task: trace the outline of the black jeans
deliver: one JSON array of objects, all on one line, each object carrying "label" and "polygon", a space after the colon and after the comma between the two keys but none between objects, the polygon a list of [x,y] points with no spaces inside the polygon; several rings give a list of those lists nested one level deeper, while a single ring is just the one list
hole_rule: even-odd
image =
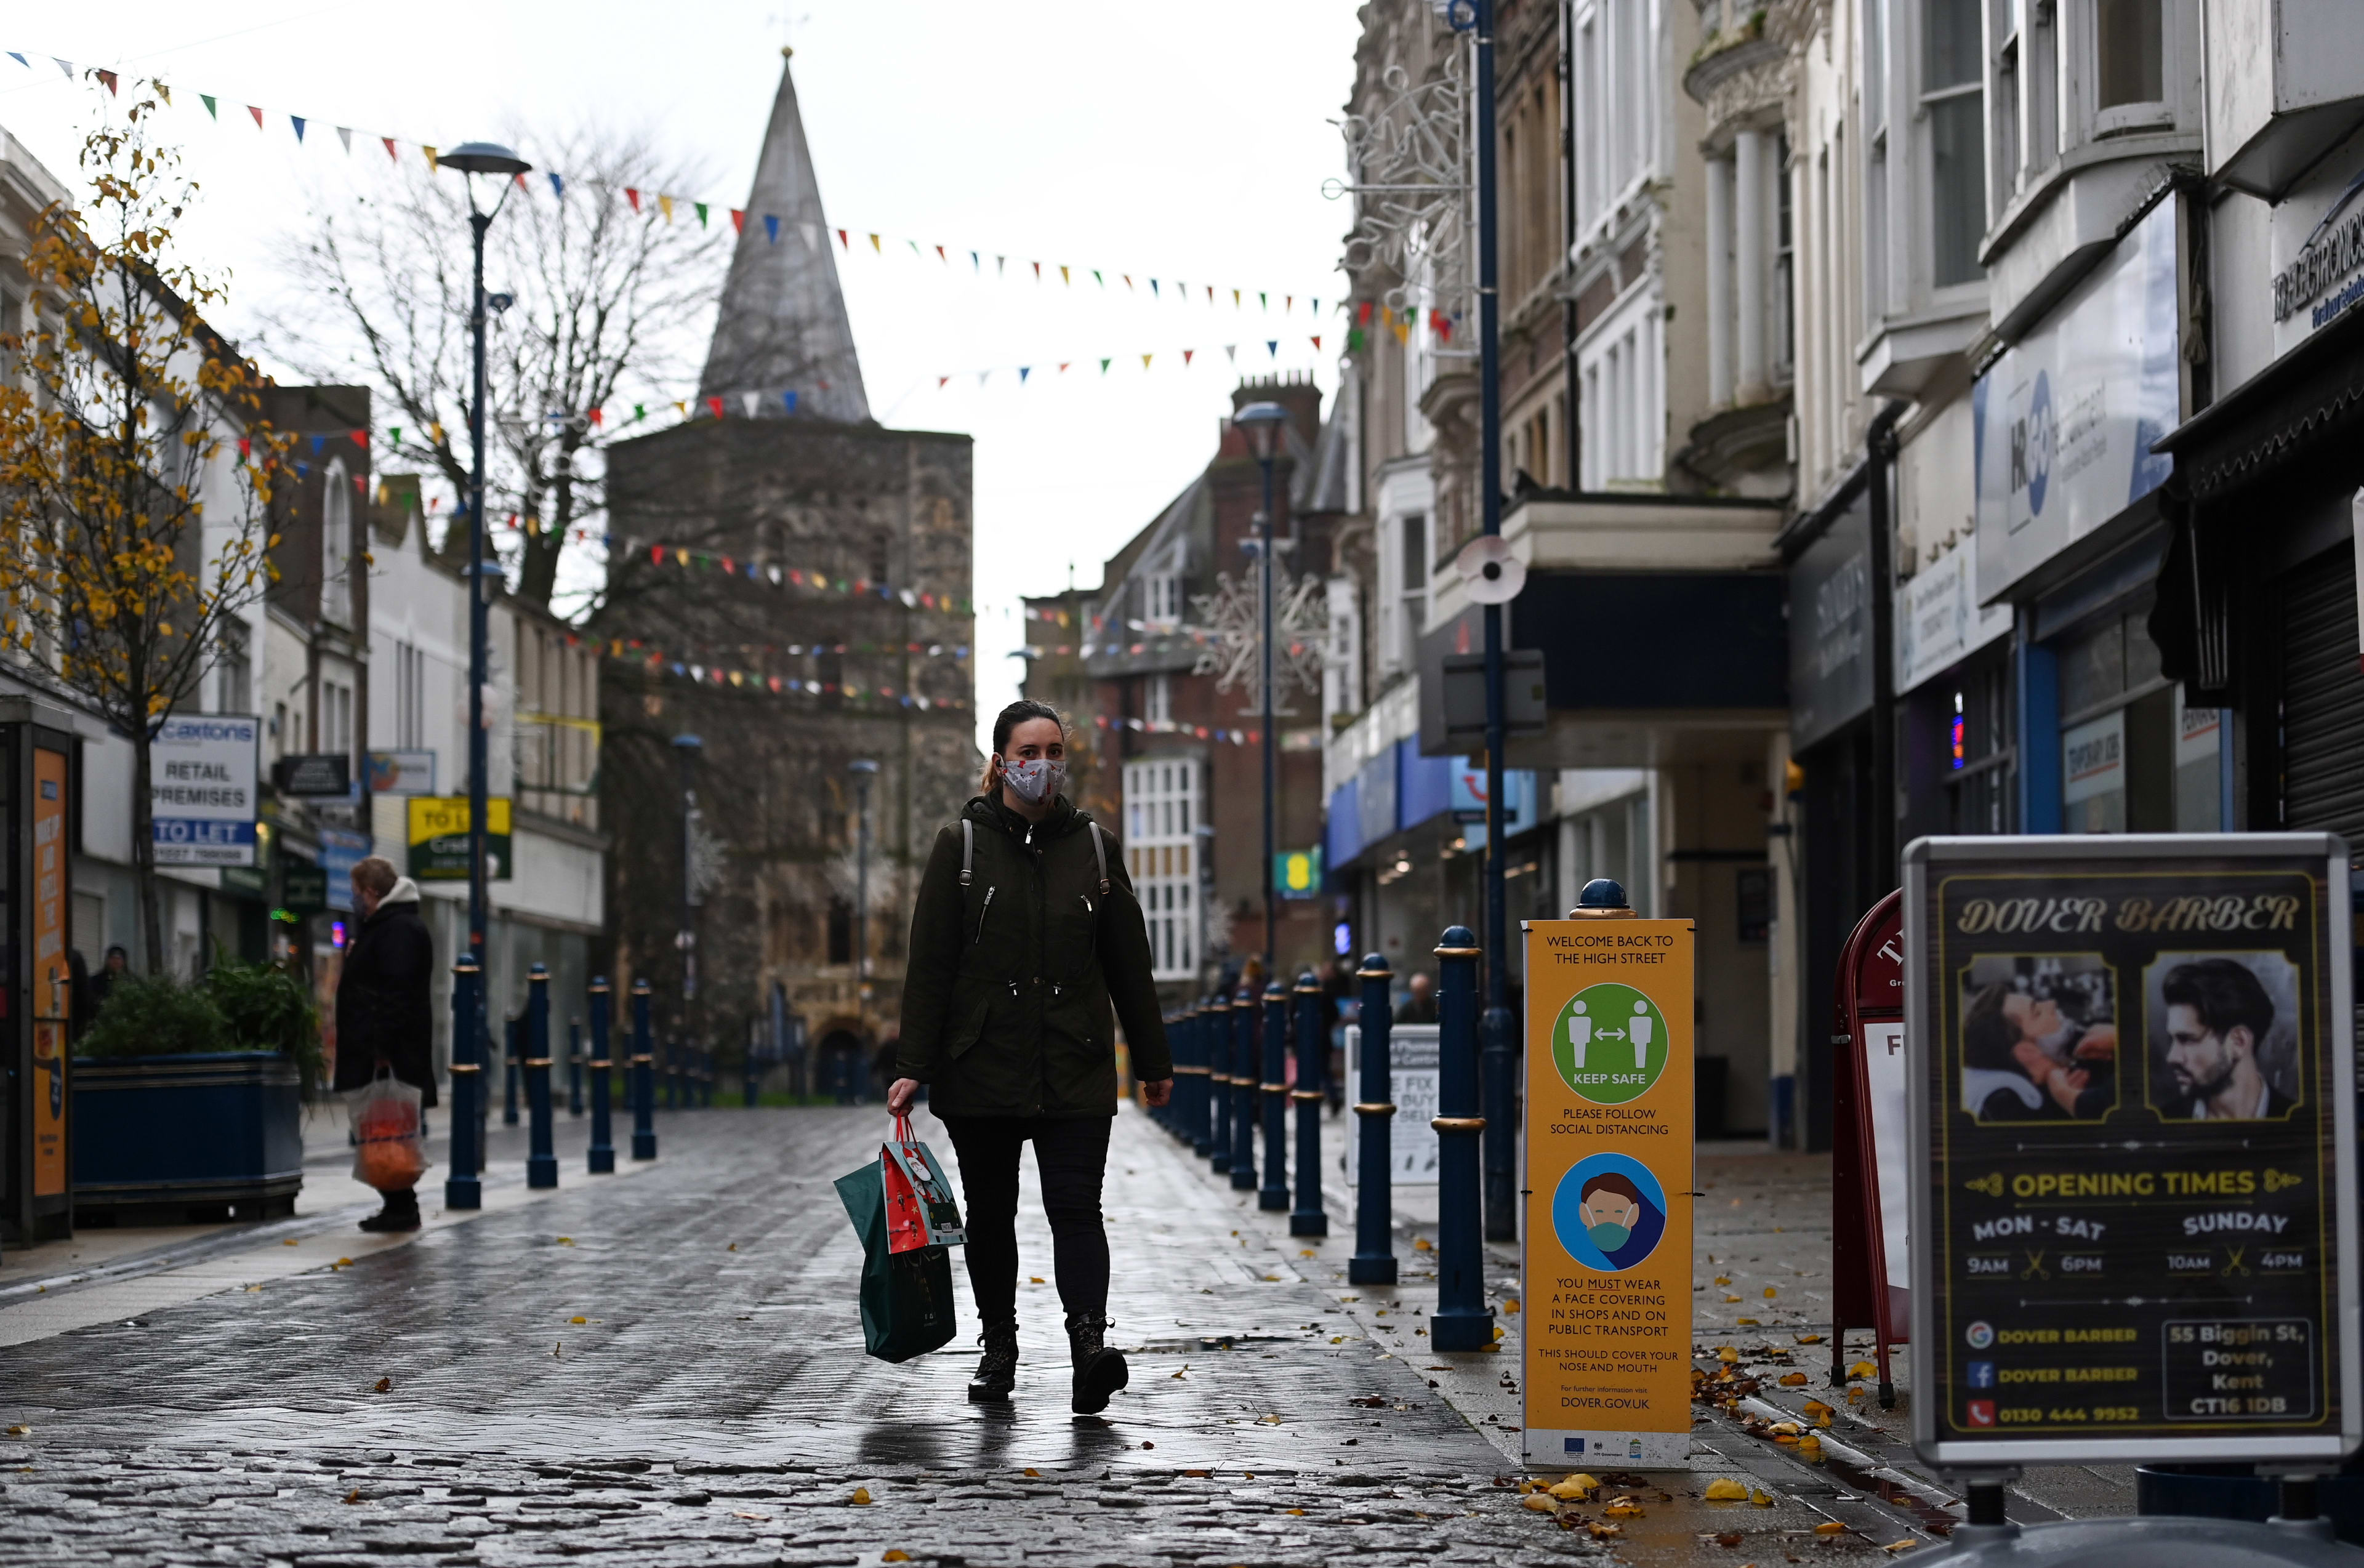
[{"label": "black jeans", "polygon": [[1105,1314],[1111,1268],[1099,1203],[1113,1117],[1084,1117],[1068,1118],[943,1118],[957,1156],[966,1206],[967,1270],[980,1316],[987,1326],[1014,1322],[1019,1257],[1015,1230],[1020,1147],[1030,1140],[1034,1143],[1037,1166],[1054,1242],[1054,1273],[1060,1298],[1067,1315]]}]

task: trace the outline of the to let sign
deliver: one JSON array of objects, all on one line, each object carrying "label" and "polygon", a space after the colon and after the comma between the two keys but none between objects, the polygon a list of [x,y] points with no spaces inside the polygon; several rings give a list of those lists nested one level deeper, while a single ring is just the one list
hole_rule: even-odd
[{"label": "to let sign", "polygon": [[1523,1433],[1525,1462],[1681,1468],[1690,1445],[1691,1386],[1693,1083],[1693,924],[1688,920],[1613,918],[1526,922],[1527,994]]},{"label": "to let sign", "polygon": [[1903,908],[1913,1197],[1911,1257],[1916,1449],[1944,1466],[2189,1459],[2336,1462],[2358,1445],[2355,1133],[2347,849],[2328,834],[1923,839],[1906,850]]},{"label": "to let sign", "polygon": [[[465,881],[469,874],[470,832],[470,804],[467,797],[413,796],[407,800],[408,873],[417,881]],[[511,800],[507,797],[489,797],[486,815],[486,876],[491,881],[507,880],[511,871]]]},{"label": "to let sign", "polygon": [[163,721],[151,743],[151,819],[156,864],[251,868],[255,863],[257,760],[262,726],[259,717],[229,715],[175,715]]}]

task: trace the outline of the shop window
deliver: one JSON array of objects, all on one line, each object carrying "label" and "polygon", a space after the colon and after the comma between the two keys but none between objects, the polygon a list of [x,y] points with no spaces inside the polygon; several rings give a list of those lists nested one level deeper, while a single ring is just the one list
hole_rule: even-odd
[{"label": "shop window", "polygon": [[1198,970],[1198,762],[1192,758],[1169,757],[1127,764],[1123,771],[1125,819],[1124,851],[1150,939],[1154,979],[1190,980]]},{"label": "shop window", "polygon": [[1144,706],[1144,718],[1153,728],[1163,729],[1169,727],[1172,721],[1172,676],[1167,673],[1157,673],[1147,677]]},{"label": "shop window", "polygon": [[826,915],[826,937],[828,962],[833,965],[852,963],[853,958],[853,911],[852,904],[842,896],[832,896]]},{"label": "shop window", "polygon": [[2145,631],[2146,606],[2113,617],[2063,641],[2057,649],[2061,728],[2063,829],[2074,833],[2214,831],[2221,813],[2220,722],[2212,710],[2183,710],[2177,687],[2161,674],[2158,651]]},{"label": "shop window", "polygon": [[1951,694],[1950,712],[1940,738],[1948,810],[1946,830],[1956,834],[1999,834],[2012,830],[2013,708],[2010,664],[1997,657],[1968,668]]}]

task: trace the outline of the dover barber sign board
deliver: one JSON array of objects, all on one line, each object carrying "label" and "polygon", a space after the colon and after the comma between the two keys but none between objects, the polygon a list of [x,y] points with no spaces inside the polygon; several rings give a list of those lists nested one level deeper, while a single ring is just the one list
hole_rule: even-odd
[{"label": "dover barber sign board", "polygon": [[2347,849],[2327,834],[1923,839],[1905,851],[1904,926],[1913,1185],[1912,1293],[1916,1449],[1946,1467],[2175,1459],[2336,1462],[2358,1443],[2356,1214]]},{"label": "dover barber sign board", "polygon": [[1689,1447],[1693,1125],[1693,925],[1688,920],[1608,917],[1526,923],[1527,995],[1523,1432],[1525,1462],[1544,1465],[1578,1462],[1680,1468]]}]

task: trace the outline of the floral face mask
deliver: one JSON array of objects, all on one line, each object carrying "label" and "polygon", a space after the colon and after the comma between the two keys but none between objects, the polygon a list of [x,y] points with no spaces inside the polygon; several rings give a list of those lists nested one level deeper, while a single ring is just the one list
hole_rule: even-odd
[{"label": "floral face mask", "polygon": [[1030,805],[1038,805],[1054,797],[1064,787],[1067,774],[1066,763],[1060,759],[1037,758],[1003,762],[1002,773],[1003,782],[1021,799]]}]

